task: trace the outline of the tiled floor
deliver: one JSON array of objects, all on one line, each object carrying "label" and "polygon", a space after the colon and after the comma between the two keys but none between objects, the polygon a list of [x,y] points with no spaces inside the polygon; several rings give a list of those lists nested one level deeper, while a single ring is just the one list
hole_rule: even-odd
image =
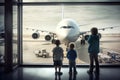
[{"label": "tiled floor", "polygon": [[100,71],[100,75],[98,76],[94,75],[96,74],[90,75],[86,73],[88,72],[85,72],[89,69],[88,68],[84,68],[78,67],[77,69],[77,73],[78,71],[77,75],[69,75],[68,71],[70,70],[66,67],[62,68],[62,70],[63,74],[61,76],[57,75],[57,78],[54,71],[54,67],[49,67],[51,68],[47,67],[43,68],[39,67],[36,68],[32,67],[20,67],[18,68],[14,71],[10,73],[6,74],[2,72],[0,72],[0,80],[120,80],[120,68],[101,68]]}]

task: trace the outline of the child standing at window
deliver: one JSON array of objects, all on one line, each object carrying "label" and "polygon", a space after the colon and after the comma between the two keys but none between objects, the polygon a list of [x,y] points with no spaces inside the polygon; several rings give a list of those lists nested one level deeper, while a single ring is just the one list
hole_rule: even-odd
[{"label": "child standing at window", "polygon": [[[52,51],[53,53],[53,58],[55,69],[55,74],[57,74],[57,73],[61,75],[62,75],[61,69],[62,65],[63,57],[63,49],[58,45],[60,45],[60,41],[58,40],[57,39],[55,43],[56,45],[55,49],[54,47]],[[59,70],[59,72],[57,72],[57,67]]]},{"label": "child standing at window", "polygon": [[99,40],[100,38],[98,34],[98,29],[94,27],[91,29],[91,34],[88,39],[89,46],[88,49],[90,60],[90,67],[88,71],[86,72],[91,73],[92,73],[94,68],[94,61],[96,66],[95,65],[96,70],[95,71],[98,75],[99,73],[99,63],[98,59],[99,47]]},{"label": "child standing at window", "polygon": [[76,67],[76,62],[77,54],[75,50],[74,49],[74,44],[70,44],[70,49],[67,53],[67,57],[69,61],[69,72],[71,75],[72,71],[72,67],[74,69],[74,73],[77,74]]}]

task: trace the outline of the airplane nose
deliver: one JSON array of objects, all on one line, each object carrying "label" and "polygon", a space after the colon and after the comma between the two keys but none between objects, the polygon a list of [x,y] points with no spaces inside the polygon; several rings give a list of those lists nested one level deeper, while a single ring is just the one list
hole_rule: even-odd
[{"label": "airplane nose", "polygon": [[59,36],[61,40],[66,40],[70,38],[70,33],[67,31],[63,31],[65,32],[61,32],[57,35]]}]

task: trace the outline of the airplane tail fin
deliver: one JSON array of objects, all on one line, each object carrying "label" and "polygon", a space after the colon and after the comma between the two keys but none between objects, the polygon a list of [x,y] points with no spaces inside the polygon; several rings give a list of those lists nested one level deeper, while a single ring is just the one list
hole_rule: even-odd
[{"label": "airplane tail fin", "polygon": [[64,19],[64,5],[62,3],[62,19]]}]

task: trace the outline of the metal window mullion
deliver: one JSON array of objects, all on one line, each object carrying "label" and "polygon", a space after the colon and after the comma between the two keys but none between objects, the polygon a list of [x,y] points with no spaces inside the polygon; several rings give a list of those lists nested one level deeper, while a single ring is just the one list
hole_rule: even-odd
[{"label": "metal window mullion", "polygon": [[[23,39],[22,36],[22,16],[23,18],[22,13],[23,15],[22,11],[23,13],[22,9],[22,5],[21,4],[17,4],[18,8],[18,63],[20,66],[23,62],[23,53],[22,40]],[[20,3],[22,0],[19,0]]]},{"label": "metal window mullion", "polygon": [[12,70],[13,66],[13,43],[12,45],[13,41],[12,39],[13,37],[13,33],[12,35],[13,31],[13,8],[12,1],[10,0],[5,0],[5,71],[8,72]]}]

